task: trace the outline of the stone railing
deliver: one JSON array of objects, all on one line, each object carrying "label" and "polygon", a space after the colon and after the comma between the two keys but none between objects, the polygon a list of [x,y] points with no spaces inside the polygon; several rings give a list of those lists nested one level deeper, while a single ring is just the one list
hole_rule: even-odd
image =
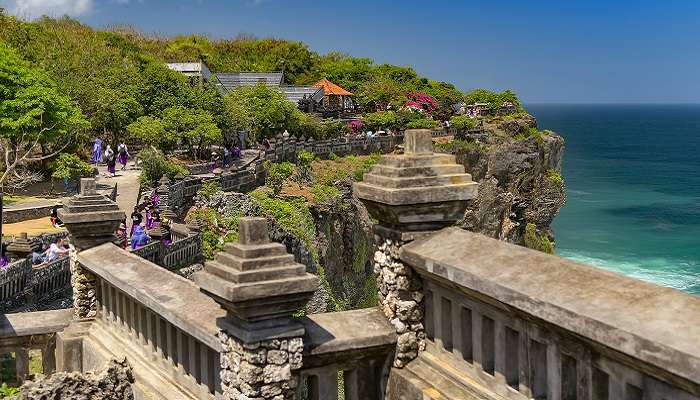
[{"label": "stone railing", "polygon": [[403,246],[399,258],[422,277],[425,309],[426,350],[403,369],[392,371],[390,386],[391,398],[415,399],[422,392],[433,390],[437,393],[479,394],[479,398],[530,399],[688,400],[700,397],[700,298],[694,296],[579,264],[454,228],[449,228]]},{"label": "stone railing", "polygon": [[305,328],[303,364],[301,375],[310,400],[337,399],[339,393],[343,393],[346,400],[374,400],[383,399],[396,341],[396,335],[393,328],[378,308],[371,308],[342,312],[310,315],[301,319]]},{"label": "stone railing", "polygon": [[[79,350],[83,352],[79,369],[85,371],[98,367],[109,357],[127,357],[134,370],[137,393],[158,393],[161,398],[186,398],[211,399],[221,391],[221,346],[219,322],[227,313],[212,298],[202,293],[197,285],[111,244],[104,244],[78,254],[78,263],[95,276],[96,298],[96,318],[80,329],[85,335]],[[298,387],[299,393],[307,389],[311,399],[333,399],[338,393],[338,384],[342,383],[346,399],[382,399],[396,342],[394,330],[377,308],[344,312],[312,315],[298,319],[305,329],[302,368],[299,373],[304,383]],[[58,353],[64,354],[69,347],[61,342]],[[274,362],[271,350],[267,362]],[[260,349],[254,352],[260,358]]]},{"label": "stone railing", "polygon": [[58,298],[68,296],[71,290],[69,257],[62,257],[50,263],[33,267],[29,258],[11,264],[6,268],[0,271],[0,312],[11,312],[19,309],[36,305]]},{"label": "stone railing", "polygon": [[137,391],[160,394],[163,398],[183,398],[212,399],[220,387],[219,376],[221,345],[217,338],[219,330],[216,325],[217,318],[226,314],[215,302],[200,292],[195,284],[133,254],[126,252],[109,243],[78,253],[78,263],[95,276],[97,314],[90,330],[92,340],[83,342],[83,351],[90,353],[89,362],[80,367],[84,371],[101,366],[106,361],[98,358],[101,353],[119,357],[126,356],[134,369]]},{"label": "stone railing", "polygon": [[0,314],[0,355],[14,352],[16,378],[14,383],[19,386],[29,373],[29,351],[36,349],[41,350],[41,373],[50,374],[56,370],[55,345],[55,333],[64,329],[71,321],[73,312],[69,309],[60,310],[9,314]]},{"label": "stone railing", "polygon": [[130,251],[138,256],[167,269],[171,270],[197,263],[203,261],[202,244],[202,238],[200,233],[192,232],[183,224],[173,224],[171,227],[171,244],[165,245],[160,241],[153,241],[141,247]]},{"label": "stone railing", "polygon": [[163,250],[160,265],[167,269],[171,270],[192,265],[192,264],[203,261],[202,244],[202,239],[200,234],[194,234],[173,242],[169,245],[164,247]]},{"label": "stone railing", "polygon": [[29,276],[32,270],[31,259],[24,259],[12,263],[0,270],[0,312],[6,312],[11,311],[24,303],[24,296]]}]

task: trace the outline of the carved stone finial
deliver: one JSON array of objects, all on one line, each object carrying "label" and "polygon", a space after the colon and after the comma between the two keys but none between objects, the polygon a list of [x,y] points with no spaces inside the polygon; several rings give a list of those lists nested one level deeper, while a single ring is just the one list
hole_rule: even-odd
[{"label": "carved stone finial", "polygon": [[243,342],[247,342],[286,337],[296,337],[303,334],[303,327],[291,319],[292,315],[306,304],[318,287],[319,279],[314,275],[306,272],[305,266],[295,262],[292,255],[288,254],[284,245],[269,241],[266,218],[241,218],[239,228],[239,243],[230,243],[225,246],[225,251],[218,253],[216,259],[205,264],[204,270],[194,275],[194,280],[206,294],[212,297],[228,311],[226,321],[220,321],[222,328]]},{"label": "carved stone finial", "polygon": [[19,258],[25,258],[32,254],[32,253],[41,249],[41,245],[36,241],[28,238],[27,232],[23,232],[17,237],[15,237],[13,241],[9,243],[6,249],[9,252],[15,255]]},{"label": "carved stone finial", "polygon": [[80,251],[107,242],[116,240],[115,233],[120,223],[125,217],[125,213],[121,211],[116,203],[107,197],[96,193],[95,189],[96,185],[94,178],[82,178],[81,183],[81,190],[80,194],[64,201],[64,207],[58,210],[58,216],[64,223],[70,235],[72,244]]},{"label": "carved stone finial", "polygon": [[382,156],[379,164],[375,165],[370,172],[364,175],[364,181],[353,184],[356,194],[363,202],[372,216],[380,221],[382,226],[399,231],[430,231],[447,226],[462,218],[468,201],[476,196],[478,184],[472,181],[471,176],[464,172],[464,167],[455,162],[455,157],[451,155],[433,153],[431,131],[426,129],[406,130],[405,137],[405,153],[400,155],[391,154]]}]

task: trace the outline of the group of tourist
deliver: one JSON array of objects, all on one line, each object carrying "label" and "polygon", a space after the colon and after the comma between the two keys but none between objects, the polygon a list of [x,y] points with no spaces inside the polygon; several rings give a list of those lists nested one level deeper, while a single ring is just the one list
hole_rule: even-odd
[{"label": "group of tourist", "polygon": [[93,147],[91,160],[96,165],[104,161],[106,163],[108,172],[114,177],[116,174],[116,163],[118,162],[122,165],[121,170],[125,169],[128,162],[129,156],[128,148],[125,143],[120,143],[117,147],[116,153],[112,148],[110,144],[106,144],[103,158],[103,142],[100,138],[96,138]]},{"label": "group of tourist", "polygon": [[56,242],[52,243],[44,250],[32,253],[32,265],[48,264],[69,253],[68,242],[67,238],[59,238]]},{"label": "group of tourist", "polygon": [[228,168],[232,164],[235,159],[240,159],[242,154],[241,149],[238,145],[224,144],[222,152],[223,152],[223,160],[221,157],[216,151],[212,152],[211,157],[211,169],[212,171],[218,168]]},{"label": "group of tourist", "polygon": [[130,246],[134,250],[147,245],[151,240],[148,232],[160,226],[164,229],[164,234],[162,240],[166,246],[171,243],[169,222],[166,218],[161,216],[159,208],[160,204],[160,198],[155,189],[149,194],[141,204],[136,205],[130,217],[131,221],[131,229],[127,228],[126,220],[122,221],[117,232],[120,242],[121,247],[125,249]]}]

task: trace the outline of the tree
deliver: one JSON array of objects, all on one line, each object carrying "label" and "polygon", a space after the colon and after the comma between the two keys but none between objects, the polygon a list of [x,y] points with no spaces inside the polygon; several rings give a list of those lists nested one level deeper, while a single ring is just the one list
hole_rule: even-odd
[{"label": "tree", "polygon": [[141,116],[134,122],[127,126],[127,130],[130,136],[143,142],[151,145],[161,150],[165,151],[172,150],[175,146],[177,144],[178,138],[167,134],[165,125],[161,119],[149,116]]},{"label": "tree", "polygon": [[[0,174],[0,185],[18,187],[31,183],[39,178],[36,174],[32,174],[27,168],[27,164],[53,157],[66,147],[80,130],[88,129],[89,123],[67,96],[59,94],[55,84],[44,71],[32,66],[6,45],[0,41],[0,156],[4,160]],[[52,151],[46,155],[41,152],[41,143],[55,143]]]},{"label": "tree", "polygon": [[188,146],[191,155],[197,159],[204,149],[214,143],[223,141],[221,130],[217,127],[211,114],[204,110],[194,109],[190,109],[182,107],[171,107],[164,110],[162,120],[166,131],[168,135],[179,140]]},{"label": "tree", "polygon": [[299,124],[300,113],[294,104],[288,101],[282,93],[263,84],[238,87],[227,96],[229,111],[236,112],[238,117],[246,118],[240,124],[250,127],[253,142],[271,136],[276,132],[286,129],[294,130]]}]

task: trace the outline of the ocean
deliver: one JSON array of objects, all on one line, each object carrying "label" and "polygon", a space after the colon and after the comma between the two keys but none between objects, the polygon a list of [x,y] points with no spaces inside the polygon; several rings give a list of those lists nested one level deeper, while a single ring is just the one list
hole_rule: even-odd
[{"label": "ocean", "polygon": [[567,187],[567,202],[553,223],[557,247],[557,254],[570,259],[651,282],[700,295],[700,105],[539,105],[527,105],[527,110],[537,118],[540,129],[554,130],[565,138],[566,146],[562,173]]}]

